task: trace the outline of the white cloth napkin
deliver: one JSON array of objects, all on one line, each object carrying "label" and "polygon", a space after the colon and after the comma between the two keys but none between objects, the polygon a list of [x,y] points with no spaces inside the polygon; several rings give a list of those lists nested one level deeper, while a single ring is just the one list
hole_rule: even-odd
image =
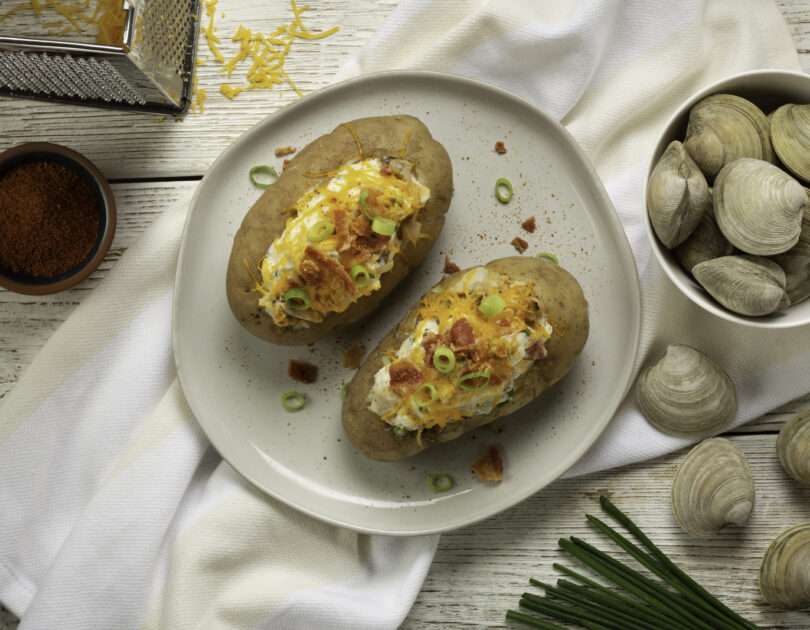
[{"label": "white cloth napkin", "polygon": [[[185,403],[172,364],[170,334],[172,283],[186,207],[177,207],[159,218],[49,341],[0,408],[0,601],[24,619],[20,628],[395,628],[408,612],[432,560],[439,537],[391,538],[355,534],[306,517],[253,489],[213,452]],[[756,333],[708,318],[675,292],[651,258],[641,226],[642,165],[656,132],[681,99],[706,83],[736,71],[763,67],[798,68],[797,56],[783,20],[773,2],[761,0],[688,0],[676,3],[641,0],[559,0],[549,3],[508,0],[403,0],[377,34],[345,68],[340,78],[381,69],[414,68],[446,71],[482,79],[522,95],[563,121],[583,146],[603,178],[626,229],[638,264],[644,292],[643,360],[673,341],[692,343],[721,361],[737,383],[741,396],[739,423],[810,390],[810,332]],[[628,400],[604,436],[574,472],[581,473],[650,457],[683,445],[648,428]]]}]

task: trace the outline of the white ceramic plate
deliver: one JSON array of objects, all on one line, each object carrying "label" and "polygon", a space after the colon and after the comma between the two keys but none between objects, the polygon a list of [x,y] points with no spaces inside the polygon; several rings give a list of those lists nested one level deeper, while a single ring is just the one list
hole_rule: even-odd
[{"label": "white ceramic plate", "polygon": [[[256,486],[299,510],[329,522],[363,532],[408,535],[441,532],[473,523],[507,508],[543,488],[575,463],[602,432],[629,386],[639,336],[640,294],[636,269],[626,238],[602,185],[578,146],[560,125],[528,102],[486,84],[448,75],[414,72],[394,72],[366,76],[326,88],[271,116],[242,136],[216,161],[198,187],[185,226],[177,273],[173,320],[175,358],[184,393],[203,429],[224,458]],[[225,272],[234,233],[260,191],[249,184],[248,171],[254,164],[280,164],[272,149],[286,145],[300,147],[344,122],[360,117],[404,112],[419,117],[449,152],[453,165],[455,192],[443,232],[428,258],[372,316],[335,336],[308,347],[275,347],[245,332],[230,313],[225,294]],[[591,333],[582,355],[565,379],[501,425],[501,435],[483,427],[400,463],[377,463],[358,454],[344,435],[340,420],[341,386],[353,373],[340,365],[344,349],[361,342],[369,351],[415,300],[441,278],[445,255],[462,268],[516,253],[510,242],[517,235],[530,243],[526,256],[542,251],[554,252],[580,282],[590,305]],[[505,462],[504,480],[498,484],[477,480],[469,466],[491,443],[499,444]],[[305,387],[292,381],[285,374],[290,357],[318,365],[318,382]],[[310,403],[294,414],[283,409],[279,397],[289,390],[305,391]],[[494,183],[499,176],[509,178],[515,190],[511,203],[502,206],[494,197]],[[451,491],[435,493],[426,480],[433,473],[449,473],[456,482]],[[532,235],[521,229],[521,222],[534,214],[538,228]],[[493,149],[496,141],[504,140],[508,153],[499,156]]]}]

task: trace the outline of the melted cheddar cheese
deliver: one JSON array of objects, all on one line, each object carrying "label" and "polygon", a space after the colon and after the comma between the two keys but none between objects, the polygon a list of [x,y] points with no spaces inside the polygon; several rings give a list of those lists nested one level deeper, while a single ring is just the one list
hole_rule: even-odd
[{"label": "melted cheddar cheese", "polygon": [[[399,159],[366,158],[343,166],[336,170],[326,182],[313,188],[292,208],[283,233],[269,247],[260,265],[262,277],[262,296],[259,303],[273,319],[277,326],[299,328],[322,321],[329,312],[342,312],[361,297],[379,291],[381,276],[393,267],[395,254],[400,251],[407,234],[419,234],[420,225],[415,216],[428,200],[431,192],[415,178],[412,163]],[[372,216],[387,219],[402,227],[388,237],[372,231]],[[308,308],[296,309],[285,300],[285,295],[292,289],[305,291],[309,302]],[[314,226],[328,222],[334,231],[323,240],[313,240],[309,233]],[[368,271],[369,281],[363,287],[352,279],[350,272],[358,264]]]},{"label": "melted cheddar cheese", "polygon": [[[418,306],[415,330],[385,360],[385,364],[375,375],[368,397],[369,409],[400,431],[420,431],[433,427],[444,428],[447,424],[470,416],[486,414],[511,399],[516,379],[538,358],[545,355],[544,343],[554,332],[532,292],[533,284],[526,282],[512,282],[508,277],[479,266],[468,272],[443,292],[435,289],[423,298]],[[439,371],[430,359],[436,347],[455,348],[455,368],[447,373]],[[420,375],[404,385],[392,382],[391,367],[402,361],[418,368]],[[491,317],[484,314],[479,307],[482,300],[493,293],[499,295],[504,301],[503,309]],[[461,319],[474,342],[460,349],[453,344],[453,328]],[[435,387],[435,399],[425,406],[425,387]],[[465,381],[464,374],[485,373],[486,377]]]}]

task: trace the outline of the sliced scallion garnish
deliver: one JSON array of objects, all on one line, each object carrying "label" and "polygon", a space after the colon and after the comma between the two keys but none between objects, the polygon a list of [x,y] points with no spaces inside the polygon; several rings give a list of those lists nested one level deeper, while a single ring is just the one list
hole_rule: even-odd
[{"label": "sliced scallion garnish", "polygon": [[549,260],[555,264],[559,264],[558,258],[553,253],[547,252],[542,252],[535,255],[535,258],[541,258]]},{"label": "sliced scallion garnish", "polygon": [[489,348],[493,355],[499,358],[510,357],[513,348],[506,337],[500,337],[490,341]]},{"label": "sliced scallion garnish", "polygon": [[[249,179],[254,186],[261,188],[266,188],[277,181],[279,178],[277,171],[272,167],[265,165],[258,165],[253,167],[249,171]],[[256,174],[266,175],[270,177],[272,181],[266,182],[260,181],[255,178]]]},{"label": "sliced scallion garnish", "polygon": [[385,217],[375,216],[372,222],[371,228],[373,232],[385,236],[389,236],[393,235],[397,228],[397,224],[392,220]]},{"label": "sliced scallion garnish", "polygon": [[404,427],[398,425],[394,427],[393,432],[396,436],[400,437],[404,437],[408,432],[408,430]]},{"label": "sliced scallion garnish", "polygon": [[479,305],[479,310],[486,316],[490,318],[499,314],[505,307],[505,301],[499,294],[492,294],[484,298]]},{"label": "sliced scallion garnish", "polygon": [[438,371],[445,374],[450,372],[456,367],[456,360],[454,352],[450,348],[444,347],[440,347],[435,350],[433,357],[433,364]]},{"label": "sliced scallion garnish", "polygon": [[[476,371],[465,374],[458,379],[456,383],[457,387],[467,391],[478,391],[484,388],[489,384],[490,378],[490,373],[483,371]],[[480,382],[476,379],[481,379],[481,382]]]},{"label": "sliced scallion garnish", "polygon": [[434,474],[429,476],[428,481],[430,488],[437,492],[445,492],[453,487],[453,480],[448,474]]},{"label": "sliced scallion garnish", "polygon": [[282,405],[289,411],[297,411],[304,407],[306,403],[306,398],[304,394],[294,391],[283,393],[281,399]]},{"label": "sliced scallion garnish", "polygon": [[305,290],[298,288],[293,288],[286,291],[283,298],[286,304],[291,308],[295,310],[305,310],[309,308],[310,304],[309,297]]},{"label": "sliced scallion garnish", "polygon": [[438,395],[436,386],[432,383],[428,382],[422,384],[416,390],[413,395],[414,400],[418,406],[423,407],[427,406],[436,401]]},{"label": "sliced scallion garnish", "polygon": [[375,217],[374,212],[366,202],[369,192],[366,188],[361,193],[359,199],[360,204],[362,212],[369,221],[373,221]]},{"label": "sliced scallion garnish", "polygon": [[335,226],[331,221],[324,219],[318,221],[309,228],[307,232],[307,237],[310,242],[319,242],[327,238],[333,234],[335,230]]},{"label": "sliced scallion garnish", "polygon": [[513,189],[509,180],[505,178],[500,178],[496,180],[495,189],[495,194],[497,199],[502,203],[508,203],[511,199],[513,195]]},{"label": "sliced scallion garnish", "polygon": [[357,287],[362,288],[368,285],[371,280],[371,275],[367,268],[362,265],[357,264],[352,266],[349,271],[351,279]]}]

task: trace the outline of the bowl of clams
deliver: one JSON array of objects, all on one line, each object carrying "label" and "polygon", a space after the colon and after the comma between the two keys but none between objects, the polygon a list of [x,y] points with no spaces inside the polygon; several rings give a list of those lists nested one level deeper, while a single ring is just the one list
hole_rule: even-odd
[{"label": "bowl of clams", "polygon": [[757,70],[731,76],[706,87],[689,98],[669,119],[649,161],[645,190],[646,227],[655,254],[675,285],[699,306],[724,319],[755,327],[786,328],[810,323],[810,105],[810,75],[784,70]]}]

